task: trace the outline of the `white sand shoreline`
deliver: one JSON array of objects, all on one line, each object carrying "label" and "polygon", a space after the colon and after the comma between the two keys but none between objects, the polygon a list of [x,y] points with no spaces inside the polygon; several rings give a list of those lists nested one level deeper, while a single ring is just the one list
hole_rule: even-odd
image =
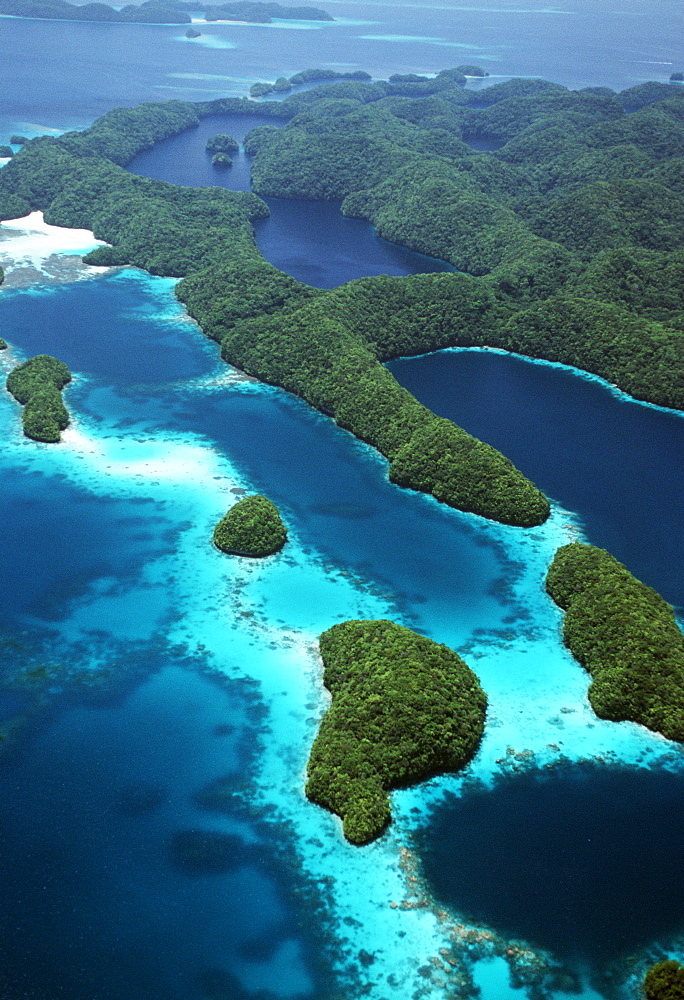
[{"label": "white sand shoreline", "polygon": [[[0,265],[6,274],[25,268],[32,268],[46,275],[45,265],[49,259],[58,256],[82,256],[97,247],[107,245],[104,241],[96,239],[91,231],[84,229],[73,229],[49,225],[44,219],[42,211],[35,211],[24,217],[0,222]],[[84,275],[101,273],[108,268],[84,268]]]}]

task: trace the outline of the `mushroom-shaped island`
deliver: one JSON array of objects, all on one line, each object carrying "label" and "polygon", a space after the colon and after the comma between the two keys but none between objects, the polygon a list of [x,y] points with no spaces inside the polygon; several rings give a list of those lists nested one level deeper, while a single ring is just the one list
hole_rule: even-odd
[{"label": "mushroom-shaped island", "polygon": [[275,553],[283,547],[287,539],[287,531],[276,505],[263,495],[252,495],[241,500],[233,506],[215,527],[213,536],[214,544],[224,552],[229,554],[256,557],[264,557]]},{"label": "mushroom-shaped island", "polygon": [[323,682],[332,694],[332,704],[321,723],[308,760],[306,797],[342,817],[344,837],[358,846],[378,838],[390,821],[389,790],[415,783],[434,775],[462,769],[476,753],[484,728],[487,699],[473,670],[452,650],[389,620],[352,620],[335,625],[320,636],[319,644],[324,666]]}]

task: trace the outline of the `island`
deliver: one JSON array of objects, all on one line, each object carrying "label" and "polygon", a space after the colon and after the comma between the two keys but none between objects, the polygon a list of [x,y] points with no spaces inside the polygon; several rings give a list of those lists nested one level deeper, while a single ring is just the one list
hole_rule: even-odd
[{"label": "island", "polygon": [[12,146],[6,145],[0,145],[0,158],[9,158],[13,156],[14,152],[11,147]]},{"label": "island", "polygon": [[5,340],[1,337],[0,338],[0,350],[5,350],[9,347]]},{"label": "island", "polygon": [[563,633],[564,643],[593,678],[587,695],[598,717],[617,721],[628,720],[639,723],[671,740],[684,742],[684,636],[678,627],[672,609],[660,595],[637,579],[606,550],[577,542],[561,547],[557,552],[546,577],[546,587],[553,600],[566,612]]},{"label": "island", "polygon": [[333,626],[320,636],[319,645],[324,667],[323,682],[332,695],[332,704],[322,721],[308,760],[306,792],[309,799],[342,817],[344,837],[357,846],[378,838],[390,821],[389,791],[444,772],[461,770],[474,755],[483,733],[487,700],[475,674],[454,651],[389,620],[352,620]]},{"label": "island", "polygon": [[8,390],[17,401],[24,406],[22,417],[24,434],[31,439],[47,443],[56,443],[60,441],[60,432],[66,428],[69,422],[69,416],[62,400],[61,391],[71,379],[71,373],[65,364],[57,359],[48,355],[37,355],[13,369],[8,376],[6,385]]},{"label": "island", "polygon": [[[271,23],[274,18],[284,19],[333,21],[333,17],[326,11],[312,7],[287,7],[275,2],[260,2],[256,0],[237,0],[225,4],[205,6],[192,0],[144,0],[139,4],[129,4],[121,8],[113,7],[101,2],[93,2],[82,5],[69,3],[65,0],[0,0],[0,15],[32,18],[108,22],[180,24],[192,22],[191,11],[204,12],[205,21],[229,20],[253,23]],[[186,37],[199,37],[199,31],[196,35],[186,33]]]},{"label": "island", "polygon": [[189,27],[185,33],[185,37],[189,39],[193,39],[201,37],[201,32],[194,27]]},{"label": "island", "polygon": [[237,152],[239,149],[239,144],[232,136],[225,134],[216,134],[207,141],[205,148],[207,152],[217,153],[218,152],[228,153]]},{"label": "island", "polygon": [[684,1000],[684,965],[674,960],[666,960],[653,965],[647,972],[644,981],[644,992],[647,1000]]},{"label": "island", "polygon": [[227,153],[221,152],[217,152],[212,157],[212,166],[219,168],[228,168],[232,166],[233,162],[232,158]]},{"label": "island", "polygon": [[252,495],[244,498],[237,502],[216,525],[213,536],[214,545],[222,551],[234,555],[257,557],[264,557],[275,553],[282,549],[287,539],[287,532],[277,507],[272,501],[261,495]]},{"label": "island", "polygon": [[[543,523],[551,509],[545,495],[500,452],[427,409],[398,384],[382,362],[448,347],[498,348],[583,369],[650,403],[684,409],[684,198],[681,150],[684,144],[684,89],[649,82],[616,94],[603,88],[572,91],[544,80],[515,79],[478,90],[467,90],[463,65],[417,80],[334,79],[276,101],[225,99],[196,103],[173,101],[110,111],[85,131],[31,140],[0,170],[0,217],[14,219],[39,208],[52,224],[88,228],[108,244],[84,258],[93,265],[135,265],[156,274],[181,278],[175,292],[230,364],[263,381],[293,392],[386,456],[391,480],[463,511],[524,528]],[[382,237],[452,263],[457,272],[360,279],[327,292],[312,288],[271,267],[257,251],[251,222],[268,215],[268,205],[256,195],[339,201],[343,213],[371,221]],[[141,150],[217,114],[258,114],[265,123],[250,132],[243,146],[252,159],[253,192],[184,188],[129,174],[122,168]]]}]

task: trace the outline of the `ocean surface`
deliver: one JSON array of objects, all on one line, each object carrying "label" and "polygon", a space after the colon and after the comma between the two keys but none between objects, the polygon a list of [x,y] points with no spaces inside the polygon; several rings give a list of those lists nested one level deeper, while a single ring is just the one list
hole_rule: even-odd
[{"label": "ocean surface", "polygon": [[[24,269],[23,285],[0,292],[1,369],[42,351],[57,355],[75,372],[65,396],[73,421],[59,446],[40,446],[21,436],[18,405],[0,396],[0,576],[0,955],[0,1000],[310,1000],[468,997],[479,987],[483,999],[636,996],[636,978],[649,960],[683,951],[684,921],[680,868],[684,849],[684,753],[638,726],[597,720],[586,700],[587,676],[560,643],[560,613],[543,592],[543,576],[557,546],[578,537],[606,547],[681,610],[684,417],[631,401],[595,378],[495,352],[454,351],[391,363],[394,375],[429,405],[503,450],[554,499],[553,517],[541,528],[521,532],[449,510],[388,483],[386,461],[297,399],[228,369],[173,297],[174,282],[135,271],[86,272],[67,257],[61,268]],[[572,87],[605,85],[620,89],[682,69],[680,0],[587,0],[466,3],[330,3],[336,23],[212,24],[191,42],[181,26],[88,24],[0,18],[4,57],[0,139],[83,127],[109,108],[149,100],[244,95],[251,84],[317,65],[374,73],[430,72],[465,62],[482,63],[494,79],[540,75]],[[480,751],[464,775],[439,778],[393,794],[393,826],[377,843],[358,851],[342,841],[338,820],[307,802],[303,794],[305,759],[327,703],[316,648],[317,634],[339,620],[388,616],[457,649],[478,674],[489,698],[488,726]],[[447,266],[385,243],[365,223],[341,218],[337,205],[273,200],[256,238],[267,259],[316,287],[331,287],[366,273],[408,274]],[[265,562],[229,559],[211,546],[213,525],[244,492],[265,492],[279,504],[291,535],[286,549]],[[218,178],[203,147],[209,134],[237,128],[211,121],[138,157],[130,169],[178,183],[249,186],[244,153]]]}]

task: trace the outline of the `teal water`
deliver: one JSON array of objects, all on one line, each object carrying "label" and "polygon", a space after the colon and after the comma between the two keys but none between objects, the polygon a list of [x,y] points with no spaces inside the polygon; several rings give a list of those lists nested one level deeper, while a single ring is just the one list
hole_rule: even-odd
[{"label": "teal water", "polygon": [[[559,642],[560,613],[543,593],[542,579],[556,546],[578,536],[617,548],[624,560],[677,601],[680,587],[675,450],[682,418],[653,413],[566,372],[513,360],[474,360],[457,394],[487,440],[521,450],[514,457],[557,501],[547,526],[520,532],[462,515],[388,484],[385,461],[299,401],[229,370],[178,306],[171,281],[127,271],[68,284],[1,293],[0,331],[13,349],[0,355],[4,368],[42,350],[64,358],[77,376],[65,393],[73,422],[59,447],[38,446],[20,435],[18,406],[0,397],[0,551],[3,597],[0,613],[0,873],[3,895],[0,995],[84,1000],[238,998],[467,996],[472,981],[487,1000],[560,995],[572,983],[584,998],[637,995],[630,974],[663,950],[682,954],[681,894],[668,898],[669,858],[681,850],[681,816],[669,806],[681,782],[682,752],[637,726],[597,721],[586,700],[587,677]],[[212,25],[197,46],[172,26],[73,25],[0,18],[7,59],[3,128],[28,133],[84,125],[111,106],[149,99],[245,94],[250,84],[319,63],[374,72],[429,71],[463,61],[484,61],[495,80],[519,71],[567,83],[619,86],[668,77],[677,59],[678,4],[609,3],[356,4],[333,1],[337,24]],[[314,640],[323,628],[350,617],[392,617],[458,649],[479,675],[489,697],[488,731],[465,777],[444,777],[393,794],[393,826],[374,846],[354,851],[342,840],[337,819],[307,803],[302,791],[307,753],[326,704]],[[375,267],[362,223],[336,262],[321,244],[327,225],[315,208],[286,206],[271,252],[295,257],[306,278],[325,287]],[[280,503],[292,537],[282,554],[263,563],[227,559],[210,545],[212,527],[237,496],[259,490]],[[464,881],[483,892],[467,898],[457,876],[479,860],[483,823],[515,879],[507,884],[494,865]],[[646,849],[657,862],[651,886],[664,923],[647,923],[625,890],[637,885]],[[554,882],[530,866],[565,852],[575,856],[579,909],[568,906],[566,881]],[[592,953],[562,924],[591,910],[602,915],[602,953]],[[559,839],[563,826],[581,833],[598,812],[604,851],[590,857]],[[624,842],[611,892],[602,878],[612,837]],[[543,808],[536,774],[557,775],[556,800]],[[189,166],[177,145],[168,170],[208,169],[201,148]],[[604,468],[616,440],[634,444],[623,465]],[[421,853],[433,893],[411,878]],[[643,847],[649,807],[664,818]],[[587,776],[585,797],[572,793],[574,766]],[[517,809],[522,839],[502,836]],[[295,223],[303,234],[295,255],[285,243]],[[429,866],[432,859],[457,887],[442,886]],[[420,378],[423,388],[443,393],[435,373]],[[637,964],[625,963],[619,935],[629,942]],[[525,836],[540,849],[524,861]],[[494,906],[507,893],[513,911]]]}]

